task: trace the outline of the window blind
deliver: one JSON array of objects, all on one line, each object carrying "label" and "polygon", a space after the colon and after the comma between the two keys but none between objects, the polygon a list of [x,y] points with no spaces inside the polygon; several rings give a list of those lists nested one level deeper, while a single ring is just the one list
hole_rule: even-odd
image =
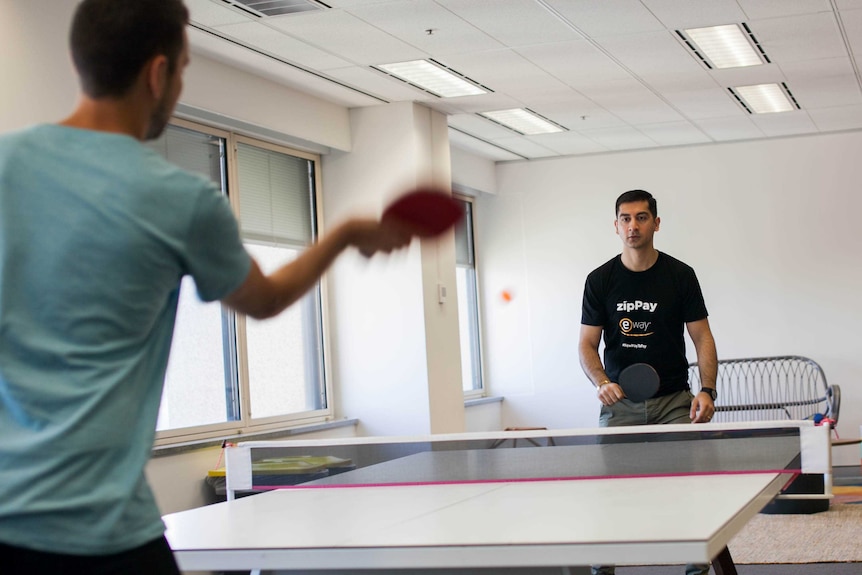
[{"label": "window blind", "polygon": [[472,267],[474,263],[473,235],[472,226],[472,206],[471,202],[466,201],[455,198],[461,205],[464,211],[464,215],[460,222],[456,225],[455,230],[456,263],[460,265],[464,265]]},{"label": "window blind", "polygon": [[306,246],[313,240],[312,224],[313,204],[311,190],[312,185],[313,161],[245,144],[239,142],[237,151],[240,210],[240,220],[243,237],[275,245]]},{"label": "window blind", "polygon": [[159,138],[145,143],[151,148],[171,162],[184,169],[204,175],[221,187],[222,179],[222,166],[224,143],[222,138],[172,125],[168,126]]}]

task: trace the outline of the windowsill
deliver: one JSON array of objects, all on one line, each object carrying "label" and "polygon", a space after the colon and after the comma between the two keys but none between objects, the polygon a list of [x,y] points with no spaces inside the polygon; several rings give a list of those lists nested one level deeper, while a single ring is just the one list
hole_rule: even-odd
[{"label": "windowsill", "polygon": [[470,407],[483,404],[492,403],[502,402],[504,398],[501,396],[492,396],[488,397],[481,397],[469,399],[466,399],[464,403],[465,407]]},{"label": "windowsill", "polygon": [[358,425],[358,419],[341,419],[285,429],[281,430],[256,433],[246,433],[239,435],[229,435],[216,439],[208,439],[153,447],[151,457],[161,457],[177,455],[191,451],[214,447],[221,447],[225,441],[234,441],[283,439],[283,438],[345,427]]},{"label": "windowsill", "polygon": [[[279,430],[256,433],[246,433],[239,435],[228,435],[215,439],[204,439],[154,447],[151,456],[156,457],[163,457],[176,455],[192,451],[214,447],[221,447],[225,441],[231,442],[236,441],[281,439],[289,437],[350,426],[358,425],[358,419],[342,419],[335,421],[330,421]],[[480,405],[502,402],[504,398],[500,396],[490,396],[465,399],[464,403],[465,407],[472,407]]]}]

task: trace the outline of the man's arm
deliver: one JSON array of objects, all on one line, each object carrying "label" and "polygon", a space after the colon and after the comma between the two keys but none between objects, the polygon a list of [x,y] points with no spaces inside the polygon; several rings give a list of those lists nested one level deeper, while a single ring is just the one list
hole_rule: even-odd
[{"label": "man's arm", "polygon": [[228,307],[257,319],[262,319],[275,316],[303,296],[320,278],[339,254],[351,245],[356,246],[366,258],[379,251],[388,252],[407,245],[412,237],[404,228],[395,224],[369,219],[352,219],[338,226],[292,261],[269,275],[264,275],[256,262],[252,261],[252,266],[245,280],[241,286],[222,300]]},{"label": "man's arm", "polygon": [[615,382],[611,382],[607,376],[598,353],[598,349],[603,329],[601,326],[593,326],[581,324],[579,347],[579,356],[581,367],[587,376],[596,387],[599,400],[605,405],[612,405],[624,397],[623,391]]},{"label": "man's arm", "polygon": [[[687,323],[686,326],[696,350],[698,367],[700,375],[701,387],[716,389],[718,362],[715,342],[707,318]],[[692,402],[690,417],[694,423],[710,421],[715,410],[712,399],[707,393],[698,393]]]}]

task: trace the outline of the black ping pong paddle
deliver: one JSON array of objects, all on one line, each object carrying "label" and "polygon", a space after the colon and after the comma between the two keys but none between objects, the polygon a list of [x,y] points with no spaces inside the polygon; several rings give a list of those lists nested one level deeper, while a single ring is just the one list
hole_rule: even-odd
[{"label": "black ping pong paddle", "polygon": [[458,223],[464,217],[464,210],[460,203],[449,195],[448,190],[427,186],[420,186],[403,195],[387,206],[382,215],[383,220],[394,219],[399,221],[408,227],[413,234],[422,237],[435,237],[446,231]]},{"label": "black ping pong paddle", "polygon": [[622,370],[620,374],[618,383],[625,393],[627,399],[636,402],[641,402],[653,397],[659,388],[660,382],[660,377],[654,368],[648,364],[644,363],[635,363]]}]

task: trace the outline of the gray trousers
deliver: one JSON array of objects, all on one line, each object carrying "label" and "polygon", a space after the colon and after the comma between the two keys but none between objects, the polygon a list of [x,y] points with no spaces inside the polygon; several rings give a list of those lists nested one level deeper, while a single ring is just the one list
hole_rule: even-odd
[{"label": "gray trousers", "polygon": [[[600,427],[612,427],[680,423],[690,423],[690,409],[693,396],[688,390],[648,400],[642,402],[634,402],[624,399],[611,406],[602,405],[600,415]],[[685,575],[707,575],[711,565],[691,564],[686,566]],[[592,575],[614,575],[615,570],[614,566],[595,566],[591,568]]]}]

